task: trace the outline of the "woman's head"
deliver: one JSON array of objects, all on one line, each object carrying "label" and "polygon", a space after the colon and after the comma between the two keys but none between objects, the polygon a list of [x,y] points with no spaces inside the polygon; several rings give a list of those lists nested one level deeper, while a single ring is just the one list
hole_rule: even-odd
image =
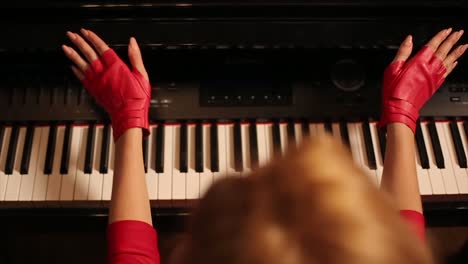
[{"label": "woman's head", "polygon": [[400,219],[398,211],[353,162],[347,149],[328,135],[303,143],[300,149],[292,149],[286,157],[279,157],[268,166],[255,171],[251,176],[240,178],[228,177],[214,184],[202,199],[193,214],[188,234],[174,254],[173,263],[219,263],[226,264],[243,263],[276,264],[311,263],[431,263],[431,258],[426,247],[417,239]]}]

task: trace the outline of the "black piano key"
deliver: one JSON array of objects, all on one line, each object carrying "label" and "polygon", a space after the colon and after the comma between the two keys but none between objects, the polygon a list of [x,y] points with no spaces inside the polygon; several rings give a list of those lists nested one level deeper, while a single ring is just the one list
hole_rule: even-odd
[{"label": "black piano key", "polygon": [[241,129],[241,125],[239,121],[236,121],[234,125],[234,157],[235,165],[234,163],[235,168],[234,168],[236,172],[242,172],[243,170],[243,163],[242,148]]},{"label": "black piano key", "polygon": [[386,132],[382,129],[378,129],[378,131],[377,135],[379,140],[379,144],[382,158],[383,162],[385,160],[386,144]]},{"label": "black piano key", "polygon": [[421,128],[421,124],[418,122],[416,129],[415,137],[416,141],[417,148],[421,165],[423,169],[429,169],[430,165],[429,162],[428,155]]},{"label": "black piano key", "polygon": [[5,127],[2,125],[0,125],[0,157],[2,152],[2,147],[3,143],[4,133]]},{"label": "black piano key", "polygon": [[211,126],[210,135],[211,156],[211,171],[214,172],[219,172],[219,154],[218,156],[219,151],[218,140],[218,131],[216,122],[212,122]]},{"label": "black piano key", "polygon": [[155,154],[156,158],[155,171],[158,173],[163,173],[164,171],[164,127],[163,123],[159,123],[157,127],[156,136],[156,146],[155,148],[156,152]]},{"label": "black piano key", "polygon": [[94,142],[95,128],[95,124],[90,124],[89,128],[88,129],[88,135],[87,139],[85,156],[84,173],[88,174],[92,173],[94,152]]},{"label": "black piano key", "polygon": [[251,121],[249,125],[249,138],[250,152],[251,164],[252,168],[257,168],[259,165],[258,148],[257,133],[257,129],[255,121]]},{"label": "black piano key", "polygon": [[303,139],[305,137],[309,137],[310,133],[310,130],[309,123],[306,119],[302,124],[302,135]]},{"label": "black piano key", "polygon": [[340,125],[340,133],[342,141],[345,144],[349,147],[350,146],[349,137],[348,129],[347,124],[346,122],[340,122],[339,127]]},{"label": "black piano key", "polygon": [[5,174],[12,174],[13,172],[17,146],[19,134],[19,126],[13,126],[11,134],[8,149],[5,166]]},{"label": "black piano key", "polygon": [[332,134],[332,124],[331,122],[327,122],[324,124],[325,130],[326,132]]},{"label": "black piano key", "polygon": [[463,124],[464,129],[465,133],[465,137],[468,141],[468,121],[464,121]]},{"label": "black piano key", "polygon": [[[144,137],[142,140],[142,146],[143,158],[144,170],[146,174],[148,171],[148,146],[149,142],[148,137]],[[102,159],[101,160],[102,162]]]},{"label": "black piano key", "polygon": [[437,131],[436,126],[434,122],[429,122],[428,125],[429,134],[431,139],[432,144],[432,148],[435,156],[436,162],[437,167],[443,169],[441,168],[445,168],[444,156],[443,155]]},{"label": "black piano key", "polygon": [[101,155],[100,164],[99,169],[100,167],[100,173],[104,174],[108,173],[108,168],[109,158],[110,152],[109,154],[110,139],[111,135],[110,134],[110,125],[108,124],[106,125],[105,125],[103,129],[103,133],[101,151]]},{"label": "black piano key", "polygon": [[50,126],[49,131],[47,147],[46,153],[46,157],[44,167],[44,174],[51,174],[52,172],[53,164],[55,153],[56,136],[57,132],[57,126],[58,125],[54,124]]},{"label": "black piano key", "polygon": [[289,120],[287,124],[287,129],[288,141],[294,141],[295,139],[295,125],[294,120]]},{"label": "black piano key", "polygon": [[453,119],[450,123],[450,128],[456,154],[459,166],[462,168],[467,168],[467,160],[463,147],[463,143],[462,143],[460,134],[458,130],[458,126],[456,121]]},{"label": "black piano key", "polygon": [[27,128],[25,139],[25,142],[23,148],[23,153],[20,168],[20,174],[28,174],[31,154],[33,141],[35,131],[35,127],[31,125]]},{"label": "black piano key", "polygon": [[204,144],[203,139],[203,123],[201,122],[197,122],[195,130],[195,171],[200,173],[204,171],[204,158],[203,148]]},{"label": "black piano key", "polygon": [[367,122],[361,123],[363,132],[364,137],[364,141],[368,163],[370,169],[375,170],[377,169],[376,162],[375,154],[373,148],[373,144],[370,129],[370,124]]},{"label": "black piano key", "polygon": [[71,131],[72,129],[71,124],[67,124],[65,130],[64,139],[62,148],[62,152],[60,168],[60,173],[63,174],[68,174],[69,161],[70,157],[71,147]]},{"label": "black piano key", "polygon": [[187,126],[187,122],[186,124],[185,122],[181,124],[180,131],[180,150],[179,155],[180,153],[180,172],[187,173],[188,171],[188,139]]},{"label": "black piano key", "polygon": [[273,123],[273,125],[272,129],[273,129],[272,133],[273,141],[273,145],[274,153],[281,153],[281,142],[280,125],[279,121],[277,121]]}]

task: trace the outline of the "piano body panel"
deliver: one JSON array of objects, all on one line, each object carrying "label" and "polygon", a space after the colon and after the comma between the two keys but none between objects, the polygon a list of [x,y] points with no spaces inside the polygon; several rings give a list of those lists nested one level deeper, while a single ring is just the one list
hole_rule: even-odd
[{"label": "piano body panel", "polygon": [[[112,5],[97,1],[46,1],[40,4],[33,1],[23,1],[21,6],[13,2],[5,3],[0,13],[4,37],[0,43],[0,122],[2,126],[28,125],[50,126],[51,122],[80,124],[86,126],[90,123],[108,124],[109,118],[87,93],[68,68],[70,63],[62,53],[60,45],[69,43],[65,35],[66,30],[78,31],[80,27],[92,29],[101,36],[126,60],[126,47],[130,36],[135,36],[139,41],[152,86],[150,121],[155,124],[205,121],[217,124],[250,120],[273,123],[279,120],[320,124],[326,122],[357,123],[377,120],[380,114],[381,80],[384,69],[392,59],[401,41],[409,34],[413,34],[416,51],[439,30],[449,26],[468,29],[468,4],[464,1],[426,1],[423,7],[416,1],[290,1],[246,1],[199,1],[182,5],[178,2],[160,1],[149,1],[146,7],[127,1],[117,1]],[[423,120],[447,120],[456,119],[466,123],[468,115],[468,62],[465,55],[453,73],[420,112]],[[79,201],[55,203],[53,208],[46,202],[2,202],[0,206],[0,222],[29,215],[45,219],[107,217],[108,201]],[[429,225],[468,225],[468,203],[466,195],[425,195],[423,201]],[[152,200],[153,214],[157,217],[175,218],[188,216],[195,200],[164,201]],[[384,15],[398,9],[399,17]],[[466,42],[465,35],[459,43]]]}]

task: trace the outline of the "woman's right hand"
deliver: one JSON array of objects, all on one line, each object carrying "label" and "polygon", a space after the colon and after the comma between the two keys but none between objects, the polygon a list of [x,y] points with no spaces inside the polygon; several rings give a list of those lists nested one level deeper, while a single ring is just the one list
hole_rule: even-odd
[{"label": "woman's right hand", "polygon": [[432,38],[413,58],[408,61],[407,60],[411,54],[413,45],[411,36],[408,36],[401,45],[394,60],[385,70],[383,84],[382,113],[379,123],[379,129],[390,123],[398,122],[406,124],[415,133],[416,126],[416,122],[419,117],[419,112],[423,105],[427,102],[457,65],[457,60],[465,51],[468,47],[468,45],[461,45],[452,50],[453,47],[463,34],[463,30],[457,31],[450,34],[453,29],[449,28],[441,31]]},{"label": "woman's right hand", "polygon": [[[68,37],[77,48],[84,54],[85,58],[83,58],[71,47],[65,45],[61,46],[65,54],[74,64],[72,69],[77,78],[81,81],[88,91],[102,107],[106,110],[110,117],[112,122],[114,142],[129,128],[138,127],[142,128],[145,136],[149,135],[148,111],[151,95],[151,88],[138,45],[135,39],[131,37],[128,49],[128,54],[132,67],[132,71],[128,67],[106,43],[93,32],[85,29],[80,29],[84,39],[78,34],[71,32],[67,32]],[[92,45],[87,44],[88,40]]]}]

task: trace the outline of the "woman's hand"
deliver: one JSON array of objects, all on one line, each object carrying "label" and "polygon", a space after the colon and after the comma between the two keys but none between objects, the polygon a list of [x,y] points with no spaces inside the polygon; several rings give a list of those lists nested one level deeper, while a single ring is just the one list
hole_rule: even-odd
[{"label": "woman's hand", "polygon": [[408,36],[401,45],[394,60],[386,69],[384,73],[383,89],[382,115],[379,123],[379,127],[383,127],[390,123],[398,122],[403,123],[410,127],[414,133],[416,126],[416,122],[419,117],[419,112],[423,105],[427,102],[457,65],[457,60],[465,51],[468,47],[468,45],[461,45],[452,50],[453,47],[463,34],[463,30],[457,31],[450,34],[452,30],[450,28],[441,31],[437,34],[411,59],[407,61],[412,51],[412,37]]},{"label": "woman's hand", "polygon": [[[128,54],[132,67],[131,71],[127,66],[108,45],[93,32],[85,29],[80,30],[85,39],[78,34],[71,32],[67,32],[67,35],[72,42],[81,52],[85,58],[83,58],[71,47],[65,45],[61,46],[65,54],[74,64],[72,70],[76,76],[84,85],[97,102],[107,111],[110,116],[113,128],[114,140],[115,142],[128,128],[139,127],[143,128],[145,137],[149,135],[148,109],[151,96],[151,89],[147,73],[145,69],[137,42],[133,37],[129,39]],[[91,43],[92,48],[87,42]]]}]

